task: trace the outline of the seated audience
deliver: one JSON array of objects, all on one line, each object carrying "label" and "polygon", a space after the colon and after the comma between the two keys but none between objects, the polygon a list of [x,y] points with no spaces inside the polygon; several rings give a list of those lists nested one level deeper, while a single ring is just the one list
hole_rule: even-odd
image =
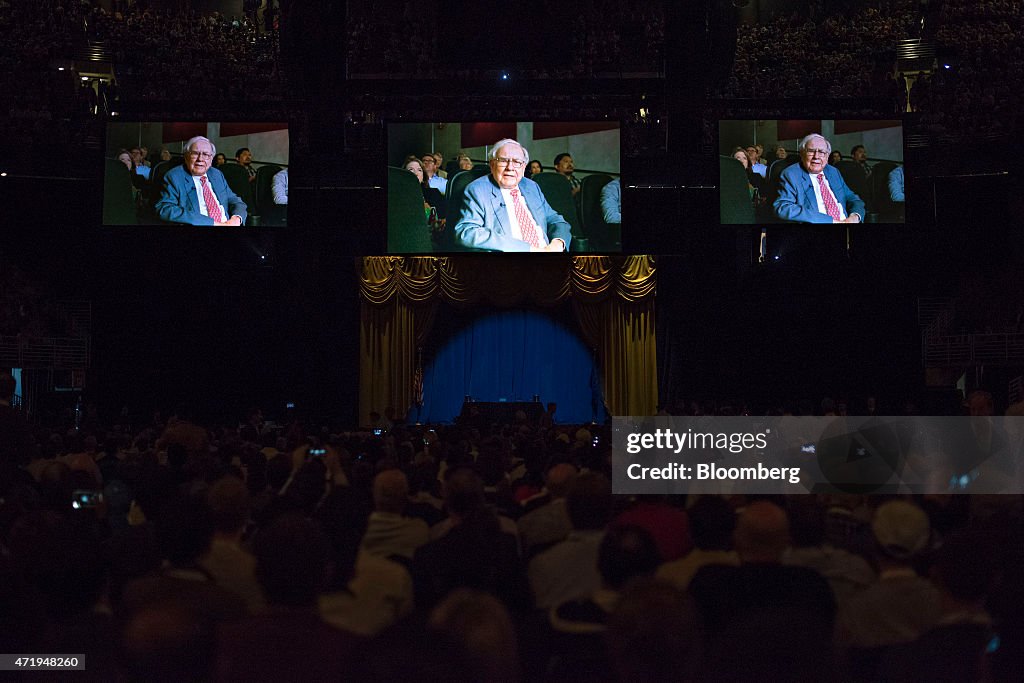
[{"label": "seated audience", "polygon": [[404,168],[415,175],[420,185],[423,197],[424,208],[428,213],[431,208],[435,209],[438,216],[443,218],[445,215],[445,200],[442,192],[436,188],[429,185],[425,176],[422,163],[415,159],[410,159],[405,163]]},{"label": "seated audience", "polygon": [[422,519],[403,516],[408,500],[409,486],[405,474],[399,469],[390,469],[379,473],[375,478],[373,484],[373,494],[374,510],[369,517],[368,527],[362,539],[362,549],[371,554],[384,558],[397,557],[411,560],[417,549],[430,541],[430,530]]},{"label": "seated audience", "polygon": [[527,556],[534,554],[536,548],[549,546],[554,543],[564,540],[572,528],[566,509],[566,496],[577,475],[577,469],[573,465],[561,463],[548,470],[545,479],[546,501],[520,517],[517,524],[521,544]]},{"label": "seated audience", "polygon": [[656,577],[673,585],[680,590],[686,590],[693,577],[704,565],[726,565],[735,566],[739,564],[739,558],[733,550],[733,535],[736,524],[736,515],[733,509],[723,498],[716,496],[702,496],[688,511],[691,532],[694,544],[693,549],[683,557],[663,564],[657,570]]},{"label": "seated audience", "polygon": [[453,472],[446,480],[445,505],[451,521],[450,531],[416,550],[412,565],[416,605],[430,610],[450,591],[459,587],[473,588],[491,593],[500,599],[513,613],[519,613],[529,608],[529,592],[515,537],[502,531],[496,515],[486,507],[483,481],[471,469],[461,468]]},{"label": "seated audience", "polygon": [[287,513],[276,520],[260,533],[255,542],[256,573],[266,597],[268,609],[264,614],[221,626],[218,633],[218,680],[256,680],[277,681],[295,678],[310,680],[343,680],[357,677],[353,660],[360,642],[355,636],[326,624],[317,612],[317,598],[331,579],[331,544],[318,524],[296,513]]},{"label": "seated audience", "polygon": [[565,504],[572,529],[567,538],[537,555],[529,564],[528,575],[536,607],[548,609],[574,598],[593,593],[601,586],[598,568],[598,553],[607,525],[611,518],[613,501],[610,483],[602,474],[588,472],[576,478],[571,482]]},{"label": "seated audience", "polygon": [[875,546],[875,559],[878,569],[878,580],[847,599],[839,616],[838,642],[852,648],[873,649],[910,642],[937,624],[941,615],[941,594],[932,582],[918,575],[914,568],[914,561],[930,546],[931,530],[928,518],[918,506],[905,500],[894,500],[882,504],[876,509],[871,525]]}]

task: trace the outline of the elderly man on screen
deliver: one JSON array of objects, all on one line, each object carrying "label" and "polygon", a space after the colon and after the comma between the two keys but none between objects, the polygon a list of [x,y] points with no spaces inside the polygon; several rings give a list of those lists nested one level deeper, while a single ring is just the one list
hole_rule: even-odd
[{"label": "elderly man on screen", "polygon": [[865,214],[865,204],[857,194],[847,186],[838,170],[827,163],[831,150],[831,145],[822,135],[814,133],[800,140],[799,149],[800,163],[792,165],[785,169],[780,176],[779,194],[773,205],[776,215],[782,220],[806,223],[861,223]]},{"label": "elderly man on screen", "polygon": [[527,152],[516,140],[504,139],[495,144],[488,153],[490,174],[477,179],[466,186],[462,205],[453,229],[455,241],[463,247],[502,252],[567,252],[570,242],[570,224],[549,205],[540,188],[535,182],[523,177],[530,157]]},{"label": "elderly man on screen", "polygon": [[168,171],[164,177],[164,185],[161,196],[155,206],[156,213],[163,221],[196,225],[221,226],[244,226],[247,214],[247,205],[230,189],[221,171],[210,167],[217,149],[210,140],[199,135],[186,142],[183,164]]}]

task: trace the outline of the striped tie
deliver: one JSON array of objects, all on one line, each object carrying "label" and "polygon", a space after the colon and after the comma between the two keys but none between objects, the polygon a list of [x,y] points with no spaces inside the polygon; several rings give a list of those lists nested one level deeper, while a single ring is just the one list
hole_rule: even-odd
[{"label": "striped tie", "polygon": [[509,190],[513,199],[513,207],[524,241],[534,247],[540,246],[537,228],[525,206],[525,202],[520,199],[518,187]]},{"label": "striped tie", "polygon": [[823,173],[817,175],[823,201],[827,214],[832,218],[837,221],[841,220],[841,216],[839,208],[825,180]]},{"label": "striped tie", "polygon": [[218,203],[209,184],[206,176],[201,176],[201,183],[203,190],[203,196],[209,217],[216,223],[223,222],[223,217]]}]

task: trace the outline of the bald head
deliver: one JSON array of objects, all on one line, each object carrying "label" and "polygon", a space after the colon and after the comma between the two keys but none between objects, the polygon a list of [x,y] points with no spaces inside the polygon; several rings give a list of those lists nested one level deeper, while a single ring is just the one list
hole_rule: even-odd
[{"label": "bald head", "polygon": [[575,466],[567,463],[563,463],[553,466],[547,473],[545,482],[546,487],[553,498],[564,498],[567,494],[573,482],[577,476],[577,471]]},{"label": "bald head", "polygon": [[775,504],[765,501],[756,501],[745,508],[738,520],[734,536],[735,549],[743,563],[778,563],[781,559],[782,554],[789,544],[789,525],[787,513]]},{"label": "bald head", "polygon": [[373,496],[376,510],[382,512],[389,512],[398,514],[402,512],[407,501],[409,490],[408,480],[403,472],[397,469],[391,469],[380,472],[374,480],[373,491]]}]

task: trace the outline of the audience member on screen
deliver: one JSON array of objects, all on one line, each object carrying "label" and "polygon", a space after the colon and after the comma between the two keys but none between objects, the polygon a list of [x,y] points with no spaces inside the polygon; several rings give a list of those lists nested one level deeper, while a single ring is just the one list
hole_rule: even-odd
[{"label": "audience member on screen", "polygon": [[280,205],[288,205],[288,169],[283,169],[274,175],[272,182],[272,194],[274,203]]},{"label": "audience member on screen", "polygon": [[857,144],[851,150],[851,155],[854,163],[849,165],[846,178],[852,190],[862,197],[869,198],[867,203],[870,203],[871,190],[870,178],[872,170],[871,165],[867,161],[867,152],[864,146]]},{"label": "audience member on screen", "polygon": [[748,192],[752,202],[756,202],[759,197],[763,194],[763,177],[754,171],[752,162],[746,150],[741,147],[736,147],[733,152],[733,158],[737,159],[743,166],[746,173],[748,185]]},{"label": "audience member on screen", "polygon": [[247,215],[247,206],[229,187],[222,173],[209,166],[216,154],[216,148],[210,140],[198,135],[185,144],[184,165],[171,169],[164,177],[164,185],[161,197],[155,205],[156,214],[164,221],[194,225],[243,226]]},{"label": "audience member on screen", "polygon": [[148,148],[144,146],[140,146],[140,151],[141,165],[148,168],[152,166],[148,158]]},{"label": "audience member on screen", "polygon": [[494,251],[538,251],[560,252],[567,251],[571,240],[569,223],[552,208],[535,182],[523,177],[529,158],[527,150],[515,140],[504,139],[497,142],[488,153],[490,174],[475,180],[466,187],[462,205],[453,232],[456,242],[465,247]]},{"label": "audience member on screen", "polygon": [[826,163],[832,150],[829,142],[822,135],[814,133],[803,138],[799,145],[800,163],[792,165],[785,169],[780,176],[779,194],[773,205],[776,215],[783,220],[806,223],[855,223],[862,222],[865,211],[864,201],[847,186],[838,170]]},{"label": "audience member on screen", "polygon": [[571,185],[573,197],[577,196],[581,187],[581,181],[573,175],[574,169],[575,168],[573,158],[567,153],[561,153],[555,157],[554,164],[555,170],[566,178]]},{"label": "audience member on screen", "polygon": [[759,153],[756,145],[748,145],[745,149],[746,154],[750,162],[750,170],[765,179],[767,172],[767,166],[760,161],[760,153]]},{"label": "audience member on screen", "polygon": [[783,147],[781,144],[776,147],[775,152],[775,158],[778,160],[782,160],[787,159],[788,153],[784,146]]},{"label": "audience member on screen", "polygon": [[134,164],[131,153],[127,149],[123,149],[118,152],[117,160],[123,163],[127,167],[129,171],[132,171]]},{"label": "audience member on screen", "polygon": [[541,163],[537,160],[533,160],[529,162],[525,176],[525,177],[530,178],[543,172],[543,168]]},{"label": "audience member on screen", "polygon": [[217,153],[214,158],[214,167],[218,168],[222,166],[226,163],[226,155],[223,153]]},{"label": "audience member on screen", "polygon": [[139,175],[148,180],[150,176],[151,169],[144,165],[144,158],[140,147],[133,147],[130,152],[131,157],[133,164],[133,170],[135,174]]},{"label": "audience member on screen", "polygon": [[441,178],[447,181],[448,175],[444,168],[444,157],[442,153],[438,151],[434,151],[432,155],[435,160],[436,165],[437,169],[437,175]]},{"label": "audience member on screen", "polygon": [[243,147],[237,150],[235,158],[238,163],[245,169],[249,177],[249,182],[254,182],[256,177],[256,170],[252,165],[252,154],[248,148]]},{"label": "audience member on screen", "polygon": [[426,181],[429,186],[436,189],[443,194],[447,191],[447,181],[438,174],[439,163],[434,157],[432,153],[425,153],[421,159],[421,164]]},{"label": "audience member on screen", "polygon": [[843,159],[841,152],[837,151],[832,151],[829,157],[829,165],[836,167]]},{"label": "audience member on screen", "polygon": [[167,148],[161,147],[158,154],[161,161],[171,161],[171,153]]},{"label": "audience member on screen", "polygon": [[435,209],[439,220],[446,217],[444,196],[441,191],[429,185],[424,170],[422,163],[414,157],[408,159],[404,166],[405,170],[409,171],[415,175],[420,185],[423,196],[424,209],[428,212],[431,208]]},{"label": "audience member on screen", "polygon": [[902,166],[898,166],[891,171],[888,177],[888,186],[892,202],[905,202],[904,187],[904,172]]},{"label": "audience member on screen", "polygon": [[604,219],[607,224],[621,224],[621,198],[620,179],[616,178],[610,182],[602,189],[601,198],[601,205]]},{"label": "audience member on screen", "polygon": [[473,166],[473,162],[471,158],[465,152],[460,152],[457,157],[458,164],[459,170],[472,170]]}]

